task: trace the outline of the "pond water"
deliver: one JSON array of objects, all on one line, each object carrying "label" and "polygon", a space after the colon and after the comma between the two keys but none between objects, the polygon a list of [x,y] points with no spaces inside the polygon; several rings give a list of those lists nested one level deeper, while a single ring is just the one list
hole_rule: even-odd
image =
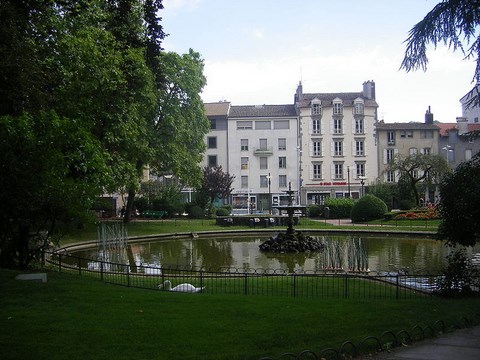
[{"label": "pond water", "polygon": [[[259,250],[259,245],[269,237],[265,236],[254,236],[206,237],[151,241],[140,243],[131,243],[127,249],[103,251],[94,249],[78,252],[74,255],[97,260],[103,258],[108,261],[117,262],[156,267],[175,267],[201,269],[217,271],[228,269],[242,271],[264,270],[269,269],[293,272],[318,272],[326,270],[370,271],[379,272],[404,272],[421,275],[439,273],[444,266],[449,250],[442,242],[424,238],[380,236],[324,235],[313,235],[325,243],[325,249],[321,252],[301,254],[284,254],[264,253]],[[477,244],[472,253],[480,253],[480,244]]]}]

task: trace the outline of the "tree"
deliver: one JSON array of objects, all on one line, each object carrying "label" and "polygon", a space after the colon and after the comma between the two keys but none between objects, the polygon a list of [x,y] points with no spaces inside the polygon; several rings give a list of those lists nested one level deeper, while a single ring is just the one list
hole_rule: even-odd
[{"label": "tree", "polygon": [[216,198],[222,199],[226,198],[230,195],[233,190],[231,186],[235,177],[236,176],[231,176],[228,172],[224,172],[221,166],[210,167],[206,166],[203,171],[203,181],[202,186],[200,192],[207,194],[210,201],[210,207]]},{"label": "tree", "polygon": [[420,197],[417,185],[421,182],[431,186],[436,184],[441,180],[442,176],[450,171],[448,164],[444,158],[439,155],[423,154],[416,154],[412,155],[406,156],[399,155],[395,156],[393,160],[387,167],[387,171],[395,171],[399,172],[401,177],[410,184],[411,189],[415,197],[416,206],[420,206]]},{"label": "tree", "polygon": [[458,244],[466,246],[473,246],[476,242],[480,240],[480,166],[480,154],[476,154],[470,161],[463,162],[456,168],[454,172],[446,176],[440,184],[440,198],[439,209],[442,219],[438,231],[438,237],[446,240],[451,244]]},{"label": "tree", "polygon": [[53,112],[41,112],[37,115],[6,116],[0,117],[0,188],[0,263],[2,267],[16,267],[25,268],[47,246],[57,232],[59,224],[74,223],[88,215],[88,210],[96,197],[101,194],[103,175],[106,171],[105,159],[99,143],[75,121],[60,117]]},{"label": "tree", "polygon": [[[455,51],[461,51],[465,56],[465,60],[474,59],[477,64],[472,81],[476,84],[480,81],[480,34],[479,30],[480,20],[480,1],[476,0],[444,0],[438,4],[418,23],[410,30],[409,35],[406,41],[407,45],[405,55],[401,65],[407,72],[421,68],[426,71],[428,63],[427,50],[427,45],[431,43],[436,48],[439,43],[442,43]],[[480,96],[479,89],[476,85],[468,94],[470,100],[466,105],[471,107],[480,105]]]}]

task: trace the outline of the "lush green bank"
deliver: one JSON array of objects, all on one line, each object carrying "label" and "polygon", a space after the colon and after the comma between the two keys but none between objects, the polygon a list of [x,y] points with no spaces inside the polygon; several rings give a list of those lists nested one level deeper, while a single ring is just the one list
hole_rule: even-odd
[{"label": "lush green bank", "polygon": [[441,319],[449,326],[462,323],[461,317],[470,317],[479,312],[479,301],[474,299],[456,300],[431,299],[407,300],[325,300],[298,298],[201,294],[186,294],[128,288],[104,284],[96,280],[66,274],[48,273],[47,284],[14,280],[16,272],[0,269],[0,346],[3,359],[179,359],[257,359],[263,356],[278,356],[286,351],[299,352],[307,348],[316,351],[332,346],[337,348],[346,340],[357,342],[370,335],[379,335],[385,331],[411,330],[416,325],[425,326]]}]

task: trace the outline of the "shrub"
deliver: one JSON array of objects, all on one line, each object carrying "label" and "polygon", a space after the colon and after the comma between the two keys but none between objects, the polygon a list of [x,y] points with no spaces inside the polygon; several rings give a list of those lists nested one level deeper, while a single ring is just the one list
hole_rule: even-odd
[{"label": "shrub", "polygon": [[191,205],[188,210],[189,218],[195,219],[199,219],[203,218],[205,213],[203,209],[200,206],[196,205]]},{"label": "shrub", "polygon": [[308,216],[313,218],[316,217],[320,217],[323,212],[323,206],[317,205],[310,205],[308,208]]},{"label": "shrub", "polygon": [[384,201],[373,195],[367,194],[360,199],[353,205],[350,216],[353,221],[367,221],[382,218],[388,209]]},{"label": "shrub", "polygon": [[221,207],[221,208],[216,209],[216,216],[229,216],[230,214],[230,213],[229,209],[225,207]]},{"label": "shrub", "polygon": [[327,199],[325,202],[325,207],[329,207],[330,211],[330,218],[349,218],[354,202],[354,200],[350,198],[337,198],[335,199]]}]

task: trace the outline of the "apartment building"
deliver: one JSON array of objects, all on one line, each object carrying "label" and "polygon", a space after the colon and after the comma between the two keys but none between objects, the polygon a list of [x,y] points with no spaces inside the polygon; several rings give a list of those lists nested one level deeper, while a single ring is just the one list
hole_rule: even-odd
[{"label": "apartment building", "polygon": [[[396,171],[388,170],[388,164],[398,155],[407,156],[417,154],[426,154],[439,155],[439,141],[440,131],[439,127],[434,124],[433,114],[429,108],[426,113],[424,122],[394,123],[385,123],[381,121],[377,124],[378,147],[379,154],[378,159],[378,168],[379,178],[382,182],[389,183],[397,183],[399,179],[399,175]],[[429,193],[424,195],[426,199],[433,202],[435,197],[434,189],[431,189]]]},{"label": "apartment building", "polygon": [[300,143],[301,200],[301,204],[321,204],[329,197],[336,198],[347,197],[358,198],[363,195],[365,186],[377,179],[377,148],[375,134],[375,127],[377,120],[377,111],[378,105],[375,100],[375,82],[366,80],[363,85],[363,90],[359,92],[327,93],[303,93],[302,83],[298,85],[295,97],[295,104],[299,117],[301,142]]},{"label": "apartment building", "polygon": [[287,198],[285,193],[290,183],[293,190],[298,190],[299,179],[298,174],[298,119],[294,105],[252,105],[248,106],[231,106],[228,117],[228,170],[231,175],[236,175],[233,185],[232,204],[236,213],[269,212],[272,205],[281,204],[286,204]]},{"label": "apartment building", "polygon": [[203,166],[221,166],[227,172],[229,167],[228,158],[228,116],[231,104],[228,102],[216,102],[214,103],[205,103],[204,106],[206,115],[210,123],[210,131],[205,136],[206,149],[203,164]]},{"label": "apartment building", "polygon": [[480,151],[480,139],[469,136],[469,133],[473,131],[480,131],[480,123],[469,123],[467,118],[463,117],[456,117],[456,123],[439,123],[435,124],[439,129],[439,150],[441,155],[445,158],[452,169],[456,168],[461,162],[470,160],[474,155]]},{"label": "apartment building", "polygon": [[460,101],[462,108],[462,118],[466,119],[467,123],[476,123],[474,124],[480,123],[479,118],[480,120],[480,106],[478,105],[471,104],[474,96],[480,96],[480,84],[477,84],[472,93],[469,92],[460,99]]}]

